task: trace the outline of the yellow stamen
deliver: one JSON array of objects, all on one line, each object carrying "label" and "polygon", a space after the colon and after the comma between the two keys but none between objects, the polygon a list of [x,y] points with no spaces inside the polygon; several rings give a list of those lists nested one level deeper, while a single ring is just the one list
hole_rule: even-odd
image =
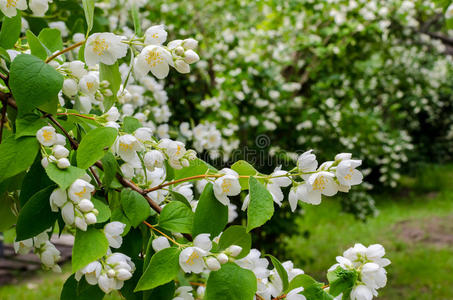
[{"label": "yellow stamen", "polygon": [[325,189],[325,186],[327,182],[324,176],[321,176],[317,177],[313,184],[313,190],[316,190],[321,191]]},{"label": "yellow stamen", "polygon": [[6,7],[7,8],[16,7],[18,0],[7,0]]},{"label": "yellow stamen", "polygon": [[230,191],[230,187],[232,186],[231,182],[228,180],[224,180],[221,185],[223,193],[226,193]]},{"label": "yellow stamen", "polygon": [[163,58],[159,52],[154,50],[149,52],[148,53],[146,57],[146,62],[147,62],[149,66],[154,67],[159,64],[163,62]]},{"label": "yellow stamen", "polygon": [[42,136],[43,134],[43,137],[46,142],[52,140],[53,136],[53,132],[48,130],[44,130]]},{"label": "yellow stamen", "polygon": [[86,187],[83,187],[83,190],[79,192],[75,193],[74,194],[81,198],[83,197],[86,192]]},{"label": "yellow stamen", "polygon": [[119,146],[123,151],[132,150],[133,148],[132,144],[125,144],[121,142],[120,142]]},{"label": "yellow stamen", "polygon": [[93,51],[100,56],[102,55],[108,50],[109,46],[106,42],[105,39],[97,39],[93,41]]},{"label": "yellow stamen", "polygon": [[198,252],[194,251],[192,253],[186,261],[187,264],[190,265],[194,265],[195,263],[195,261],[194,260],[199,258]]}]

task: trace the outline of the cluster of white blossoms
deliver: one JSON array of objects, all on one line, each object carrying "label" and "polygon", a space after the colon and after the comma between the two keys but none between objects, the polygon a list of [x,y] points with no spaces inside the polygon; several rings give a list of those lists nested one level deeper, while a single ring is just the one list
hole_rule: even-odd
[{"label": "cluster of white blossoms", "polygon": [[[385,254],[385,250],[383,246],[379,244],[370,245],[368,248],[361,244],[356,244],[355,246],[345,251],[342,256],[338,256],[336,259],[338,263],[332,266],[328,271],[333,271],[339,268],[346,270],[354,271],[358,273],[358,278],[351,292],[351,300],[371,300],[373,297],[378,295],[377,290],[384,287],[387,282],[387,274],[384,268],[391,263],[389,259],[383,257]],[[337,299],[341,299],[340,295]]]},{"label": "cluster of white blossoms", "polygon": [[0,9],[2,13],[6,16],[10,18],[16,16],[17,10],[21,10],[21,11],[25,10],[29,7],[32,11],[34,16],[38,17],[42,17],[47,11],[49,7],[49,1],[51,4],[52,0],[29,0],[28,6],[26,0],[0,0]]},{"label": "cluster of white blossoms", "polygon": [[55,272],[61,272],[61,268],[57,263],[60,258],[60,252],[49,240],[49,233],[51,229],[48,229],[34,237],[29,239],[14,242],[14,248],[16,253],[23,255],[27,254],[31,251],[38,255],[43,265],[44,269],[51,270]]},{"label": "cluster of white blossoms", "polygon": [[85,174],[82,178],[75,180],[67,190],[64,190],[60,188],[55,189],[50,196],[50,204],[52,211],[57,212],[61,210],[62,217],[66,225],[72,226],[74,225],[81,230],[86,231],[88,225],[95,224],[97,221],[98,210],[94,206],[91,200],[91,194],[95,189],[93,185],[89,183],[90,177]]},{"label": "cluster of white blossoms", "polygon": [[300,183],[294,185],[289,194],[289,200],[292,211],[296,210],[298,201],[316,205],[321,204],[321,195],[329,196],[333,196],[339,191],[344,192],[348,192],[352,185],[357,185],[361,183],[363,179],[362,173],[355,169],[361,165],[361,160],[351,160],[351,153],[343,153],[336,155],[335,160],[325,162],[318,167],[318,163],[314,154],[311,150],[304,153],[298,158],[297,167],[300,172],[304,182]]},{"label": "cluster of white blossoms", "polygon": [[[130,257],[122,253],[116,252],[112,253],[112,250],[109,248],[105,256],[98,260],[93,262],[76,272],[75,277],[78,282],[84,275],[86,280],[90,285],[94,285],[98,284],[101,290],[106,293],[121,289],[124,285],[124,281],[129,280],[132,276],[135,270],[135,266]],[[126,225],[120,222],[115,221],[105,225],[104,229],[104,233],[109,243],[109,246],[113,248],[120,248],[122,243],[122,239],[121,235],[124,231]]]},{"label": "cluster of white blossoms", "polygon": [[51,154],[47,153],[44,148],[43,154],[43,158],[41,162],[42,165],[45,169],[49,163],[55,163],[59,169],[65,169],[70,166],[70,162],[68,159],[69,153],[70,153],[68,149],[63,146],[66,144],[66,138],[62,135],[56,132],[55,128],[51,126],[45,126],[37,131],[36,136],[40,144],[44,147],[51,147]]}]

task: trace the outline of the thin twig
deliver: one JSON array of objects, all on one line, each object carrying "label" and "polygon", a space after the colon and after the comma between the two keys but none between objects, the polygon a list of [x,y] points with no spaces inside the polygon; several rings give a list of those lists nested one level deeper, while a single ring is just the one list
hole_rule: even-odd
[{"label": "thin twig", "polygon": [[70,51],[83,45],[86,41],[82,41],[70,46],[60,51],[49,57],[45,60],[45,63],[48,63],[57,57],[65,53]]},{"label": "thin twig", "polygon": [[97,184],[100,188],[102,185],[102,184],[98,175],[95,171],[93,167],[91,167],[93,166],[89,167],[90,171],[92,174],[94,178],[97,183]]},{"label": "thin twig", "polygon": [[81,114],[73,113],[58,113],[55,115],[72,115],[83,118],[92,120],[96,120],[94,119],[96,118],[87,116]]},{"label": "thin twig", "polygon": [[77,141],[72,138],[69,134],[62,126],[52,115],[44,113],[47,118],[60,129],[63,133],[68,139],[70,143],[72,148],[77,151],[78,145]]},{"label": "thin twig", "polygon": [[159,233],[164,236],[169,240],[175,244],[179,246],[181,246],[181,244],[180,244],[166,234],[156,228],[152,225],[145,221],[143,221],[144,224],[153,230]]}]

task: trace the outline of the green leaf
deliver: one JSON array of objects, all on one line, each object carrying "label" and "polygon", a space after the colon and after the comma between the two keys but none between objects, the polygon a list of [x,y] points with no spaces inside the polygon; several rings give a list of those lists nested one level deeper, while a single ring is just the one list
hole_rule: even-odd
[{"label": "green leaf", "polygon": [[20,118],[16,119],[16,132],[15,137],[16,139],[25,136],[31,136],[35,137],[38,130],[45,126],[47,126],[48,122],[43,118],[38,115],[34,114],[27,114],[25,115],[24,115]]},{"label": "green leaf", "polygon": [[184,204],[189,208],[192,210],[192,207],[190,203],[187,199],[186,197],[179,193],[174,191],[171,191],[172,200],[174,201],[178,201]]},{"label": "green leaf", "polygon": [[14,206],[14,198],[7,193],[4,193],[0,195],[0,207],[3,209],[0,209],[0,232],[3,232],[7,230],[13,226],[16,222],[17,218],[14,214],[11,208]]},{"label": "green leaf", "polygon": [[249,177],[250,195],[250,202],[247,211],[247,232],[266,223],[272,216],[274,212],[274,205],[273,198],[269,191],[259,182],[253,177]]},{"label": "green leaf", "polygon": [[19,214],[16,227],[17,237],[18,241],[31,238],[39,234],[53,226],[59,214],[51,211],[49,198],[56,186],[50,186],[35,194],[25,205],[21,210]]},{"label": "green leaf", "polygon": [[66,281],[63,286],[63,288],[60,296],[60,300],[75,300],[73,299],[82,300],[100,300],[104,298],[105,294],[99,287],[98,285],[89,285],[84,278],[79,283],[75,278],[75,274],[72,274]]},{"label": "green leaf", "polygon": [[9,49],[13,48],[17,40],[19,39],[21,31],[21,14],[18,10],[16,16],[9,18],[5,16],[3,17],[1,30],[0,33],[0,47],[5,49]]},{"label": "green leaf", "polygon": [[85,170],[72,166],[71,166],[66,169],[61,169],[54,163],[48,163],[50,164],[44,169],[51,180],[58,184],[61,189],[66,189],[77,179],[81,177],[86,173]]},{"label": "green leaf", "polygon": [[181,202],[175,201],[176,202],[171,202],[164,206],[159,218],[159,226],[172,232],[191,233],[193,222],[194,214],[191,209]]},{"label": "green leaf", "polygon": [[192,233],[193,236],[196,236],[201,233],[210,233],[211,237],[215,237],[222,232],[228,221],[228,207],[219,202],[215,197],[212,183],[208,183],[205,188],[201,196],[196,209],[194,219]]},{"label": "green leaf", "polygon": [[122,127],[124,131],[128,133],[132,133],[139,128],[143,127],[139,120],[136,119],[136,118],[128,116],[126,116],[123,121],[123,125]]},{"label": "green leaf", "polygon": [[304,274],[300,274],[293,278],[289,284],[287,291],[288,291],[301,287],[306,288],[313,285],[318,285],[319,283],[314,279],[308,275]]},{"label": "green leaf", "polygon": [[6,139],[0,144],[0,182],[8,178],[16,175],[24,171],[31,166],[38,152],[39,148],[39,143],[35,137],[26,137],[15,139],[14,136],[11,136]]},{"label": "green leaf", "polygon": [[35,194],[41,190],[49,186],[54,184],[49,178],[41,164],[40,156],[37,156],[34,162],[29,170],[23,179],[22,185],[20,190],[19,201],[20,206],[23,207],[30,198]]},{"label": "green leaf", "polygon": [[180,179],[188,177],[206,174],[209,170],[216,172],[217,170],[213,167],[207,163],[200,159],[196,159],[194,160],[190,160],[190,164],[189,167],[187,167],[177,170],[175,170],[175,174],[174,179]]},{"label": "green leaf", "polygon": [[131,12],[132,16],[134,25],[135,35],[139,37],[142,36],[141,23],[140,17],[139,15],[139,11],[135,3],[134,2],[132,3]]},{"label": "green leaf", "polygon": [[111,183],[115,177],[118,171],[118,164],[114,156],[111,152],[107,152],[101,160],[104,170],[104,176],[102,181],[104,185],[108,187]]},{"label": "green leaf", "polygon": [[244,269],[233,263],[223,264],[220,270],[210,273],[207,283],[205,298],[205,300],[253,300],[257,289],[257,279],[252,271]]},{"label": "green leaf", "polygon": [[77,163],[80,168],[86,169],[93,165],[97,161],[104,157],[105,154],[115,141],[118,134],[117,130],[113,128],[107,127],[101,127],[93,130],[88,133],[82,140],[77,151]]},{"label": "green leaf", "polygon": [[51,54],[57,51],[59,51],[63,49],[63,44],[60,30],[59,30],[55,28],[45,28],[39,33],[38,37],[39,39],[49,51],[50,53],[47,54]]},{"label": "green leaf", "polygon": [[[245,175],[254,176],[258,174],[258,171],[251,165],[247,162],[243,160],[242,160],[235,162],[231,167],[231,169],[235,171],[240,175]],[[249,179],[247,178],[239,178],[239,180],[242,190],[250,189],[249,188]]]},{"label": "green leaf", "polygon": [[121,192],[121,205],[125,214],[129,220],[131,225],[135,227],[139,225],[151,215],[151,209],[148,203],[144,197],[137,192],[130,189],[123,189]]},{"label": "green leaf", "polygon": [[153,289],[150,293],[149,297],[145,299],[151,300],[153,299],[164,300],[170,300],[174,299],[175,289],[175,285],[174,281],[172,281],[168,283],[157,287]]},{"label": "green leaf", "polygon": [[302,293],[302,294],[306,296],[307,299],[314,300],[334,300],[334,297],[325,291],[321,286],[317,285],[313,285],[306,287]]},{"label": "green leaf", "polygon": [[82,2],[86,20],[87,24],[87,36],[92,29],[93,27],[94,11],[95,5],[95,1],[93,0],[83,0]]},{"label": "green leaf", "polygon": [[9,83],[19,111],[19,115],[23,115],[36,107],[41,108],[46,108],[46,112],[50,112],[48,105],[53,105],[55,110],[58,102],[57,96],[63,85],[63,76],[52,67],[46,64],[40,59],[32,55],[24,54],[19,54],[11,64],[10,77]]},{"label": "green leaf", "polygon": [[278,259],[271,255],[265,255],[268,256],[270,258],[272,263],[274,267],[277,271],[280,278],[282,282],[283,288],[282,286],[283,291],[287,290],[287,289],[289,285],[288,274],[284,267],[283,267],[281,263]]},{"label": "green leaf", "polygon": [[97,216],[97,223],[102,223],[108,221],[111,216],[111,212],[109,207],[105,202],[101,200],[96,198],[92,198],[91,200],[94,205],[95,209],[96,209],[100,212],[99,213]]},{"label": "green leaf", "polygon": [[286,291],[287,292],[292,290],[296,288],[302,287],[305,289],[302,293],[307,299],[320,300],[334,300],[333,296],[326,292],[323,288],[323,284],[318,282],[311,277],[305,274],[300,274],[295,277],[290,283]]},{"label": "green leaf", "polygon": [[226,250],[229,246],[234,245],[241,246],[242,250],[240,254],[235,258],[238,259],[245,257],[250,251],[252,242],[250,233],[247,232],[245,226],[234,225],[227,228],[222,234],[220,238],[219,245],[219,250]]},{"label": "green leaf", "polygon": [[101,258],[106,255],[109,247],[109,243],[102,230],[97,229],[90,227],[85,231],[77,230],[74,243],[72,254],[72,271],[75,272],[80,269],[84,267],[90,263]]},{"label": "green leaf", "polygon": [[173,248],[167,248],[160,251],[153,255],[149,264],[139,281],[135,290],[136,291],[149,290],[172,281],[177,275],[179,271],[179,258],[180,250],[177,248],[171,247]]},{"label": "green leaf", "polygon": [[106,65],[102,63],[99,64],[100,68],[99,70],[100,74],[100,80],[103,81],[105,80],[109,82],[109,88],[112,92],[112,96],[104,97],[104,111],[108,111],[113,105],[117,99],[117,94],[121,85],[122,81],[121,74],[120,74],[118,61],[111,65]]},{"label": "green leaf", "polygon": [[26,35],[27,41],[30,47],[31,53],[33,55],[43,60],[47,59],[47,52],[45,47],[37,37],[30,30],[26,30]]},{"label": "green leaf", "polygon": [[329,293],[335,297],[341,294],[341,293],[345,294],[349,294],[355,284],[358,277],[357,272],[350,270],[346,270],[338,266],[335,270],[328,272],[327,277],[330,284]]}]

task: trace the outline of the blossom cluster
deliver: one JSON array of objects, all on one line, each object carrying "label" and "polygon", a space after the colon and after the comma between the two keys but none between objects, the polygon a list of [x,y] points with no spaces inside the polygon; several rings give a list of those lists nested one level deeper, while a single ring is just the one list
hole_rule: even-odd
[{"label": "blossom cluster", "polygon": [[62,135],[56,132],[54,127],[50,126],[45,126],[38,130],[36,134],[37,139],[43,147],[51,147],[51,153],[49,156],[45,151],[41,163],[45,169],[49,163],[55,163],[59,169],[65,169],[70,166],[70,162],[68,159],[69,153],[70,153],[68,149],[63,146],[66,144],[66,138]]}]

